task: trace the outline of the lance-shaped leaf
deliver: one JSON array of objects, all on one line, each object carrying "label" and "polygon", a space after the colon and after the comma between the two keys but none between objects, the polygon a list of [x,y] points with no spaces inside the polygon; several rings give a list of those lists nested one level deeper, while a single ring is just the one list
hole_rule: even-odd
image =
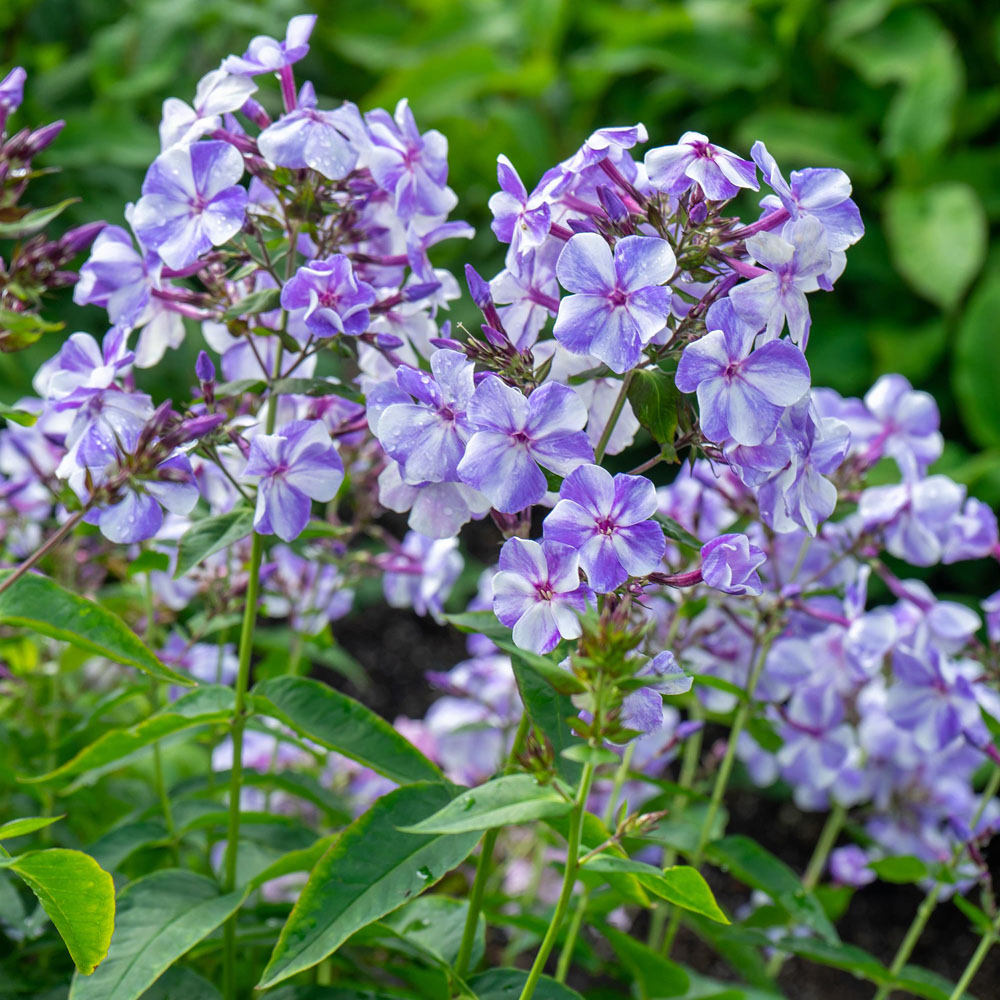
[{"label": "lance-shaped leaf", "polygon": [[[0,594],[0,623],[30,629],[48,637],[67,642],[90,652],[138,669],[159,679],[185,686],[194,686],[189,678],[172,670],[163,664],[121,619],[94,602],[70,592],[44,576],[28,572]],[[12,571],[0,572],[0,581],[9,576]]]},{"label": "lance-shaped leaf", "polygon": [[136,1000],[175,962],[237,910],[245,896],[245,891],[221,895],[215,882],[199,874],[179,869],[163,869],[128,885],[119,895],[117,925],[107,958],[90,978],[74,977],[68,998],[75,1000]]},{"label": "lance-shaped leaf", "polygon": [[305,678],[284,676],[267,680],[255,686],[251,695],[257,711],[285,723],[302,736],[363,764],[401,784],[423,781],[442,781],[441,770],[387,722],[360,703],[320,682]]},{"label": "lance-shaped leaf", "polygon": [[166,737],[193,727],[229,721],[235,708],[234,692],[229,688],[221,685],[206,685],[181,697],[170,705],[134,726],[108,731],[65,763],[46,774],[20,779],[25,782],[48,782],[107,768]]},{"label": "lance-shaped leaf", "polygon": [[[470,978],[468,984],[479,1000],[512,1000],[520,995],[528,975],[524,970],[512,968],[495,968]],[[581,995],[569,987],[543,974],[539,979],[533,996],[538,1000],[582,1000]]]},{"label": "lance-shaped leaf", "polygon": [[0,825],[0,841],[27,835],[44,828],[60,820],[64,816],[55,816],[53,817],[32,817],[13,820]]},{"label": "lance-shaped leaf", "polygon": [[79,851],[58,848],[26,853],[17,857],[0,858],[0,866],[16,873],[31,888],[62,938],[79,972],[86,976],[90,975],[107,954],[115,922],[115,894],[112,877],[89,856]]},{"label": "lance-shaped leaf", "polygon": [[699,872],[691,866],[678,865],[662,870],[651,865],[629,859],[616,857],[606,854],[600,854],[588,859],[582,870],[616,874],[633,874],[648,890],[680,907],[702,915],[716,922],[726,924],[731,923],[716,901],[713,893]]},{"label": "lance-shaped leaf", "polygon": [[193,524],[184,534],[179,541],[177,563],[175,578],[179,578],[210,556],[249,535],[253,529],[253,509],[244,505],[238,505],[226,513],[200,520]]},{"label": "lance-shaped leaf", "polygon": [[16,220],[8,222],[0,222],[0,237],[11,239],[22,239],[38,232],[57,217],[70,205],[80,201],[78,197],[70,197],[54,205],[29,211]]},{"label": "lance-shaped leaf", "polygon": [[452,788],[442,783],[418,783],[395,790],[377,801],[370,810],[349,826],[313,870],[285,925],[257,988],[268,988],[320,962],[340,947],[353,933],[386,915],[436,882],[465,859],[479,841],[479,832],[454,835],[419,835],[402,832],[400,828],[416,823],[442,808],[452,797]]},{"label": "lance-shaped leaf", "polygon": [[405,832],[427,834],[453,834],[478,831],[564,815],[571,811],[573,805],[551,785],[541,785],[532,775],[515,774],[496,778],[480,786],[469,789],[448,803],[440,810],[419,823],[403,828]]}]

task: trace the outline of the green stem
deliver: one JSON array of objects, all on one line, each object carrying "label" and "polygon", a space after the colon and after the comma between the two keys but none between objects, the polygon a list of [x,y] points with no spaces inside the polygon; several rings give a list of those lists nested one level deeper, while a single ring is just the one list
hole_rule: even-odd
[{"label": "green stem", "polygon": [[565,869],[561,891],[548,929],[542,941],[521,993],[520,1000],[531,1000],[548,958],[554,946],[567,912],[577,876],[579,852],[587,801],[594,775],[594,765],[589,760],[584,766],[581,780],[570,815],[569,831]]},{"label": "green stem", "polygon": [[[729,782],[735,759],[739,737],[746,725],[752,711],[753,697],[771,645],[781,629],[773,628],[764,637],[752,667],[745,692],[745,698],[741,701],[732,725],[727,744],[726,751],[717,773],[708,808],[700,830],[696,847],[689,859],[692,867],[699,868]],[[664,941],[663,952],[668,956],[678,929],[681,917],[681,909],[674,906]]]},{"label": "green stem", "polygon": [[[469,906],[459,950],[455,964],[455,972],[460,979],[465,977],[468,970],[485,893],[486,882],[490,873],[493,853],[500,829],[495,828],[487,831],[484,837],[470,896]],[[529,716],[526,709],[522,714],[503,773],[508,774],[513,772],[518,757],[521,753],[531,724]]]},{"label": "green stem", "polygon": [[[154,787],[158,797],[163,815],[168,836],[176,859],[179,864],[179,848],[173,843],[175,828],[170,800],[165,783],[160,745],[154,741],[153,748]],[[151,574],[147,573],[145,577],[145,612],[146,616],[145,639],[147,645],[152,645],[155,638],[155,602]],[[157,679],[150,677],[150,702],[154,714],[160,707]]]},{"label": "green stem", "polygon": [[635,370],[631,369],[624,377],[620,391],[616,399],[606,425],[595,449],[595,463],[599,464],[603,458],[608,444],[627,399],[627,395]]},{"label": "green stem", "polygon": [[[923,900],[906,934],[895,955],[889,970],[889,978],[878,990],[873,1000],[886,1000],[901,970],[908,960],[935,908],[942,890],[942,882],[936,881]],[[974,831],[987,806],[1000,788],[1000,767],[994,766],[970,826]],[[957,863],[966,847],[964,843],[956,847],[947,866],[949,870]]]},{"label": "green stem", "polygon": [[[847,811],[841,804],[835,803],[825,822],[803,877],[802,884],[806,891],[811,892],[817,885],[825,867],[828,858],[846,821]],[[767,973],[772,979],[779,973],[787,957],[783,952],[775,951],[767,966]]]},{"label": "green stem", "polygon": [[1000,916],[999,914],[988,930],[984,933],[976,950],[951,994],[948,1000],[961,1000],[991,948],[1000,935]]}]

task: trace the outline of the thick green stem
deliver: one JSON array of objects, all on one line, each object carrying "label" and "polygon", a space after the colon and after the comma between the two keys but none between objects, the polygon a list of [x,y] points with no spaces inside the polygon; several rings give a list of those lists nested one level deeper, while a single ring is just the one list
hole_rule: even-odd
[{"label": "thick green stem", "polygon": [[609,442],[625,404],[629,387],[634,373],[634,369],[628,372],[624,377],[620,391],[615,401],[606,425],[595,449],[595,461],[598,465],[603,458]]},{"label": "thick green stem", "polygon": [[983,935],[977,948],[950,996],[948,1000],[961,1000],[987,955],[1000,934],[1000,916],[999,914],[990,927]]},{"label": "thick green stem", "polygon": [[[455,972],[459,978],[464,978],[468,969],[474,943],[485,892],[486,882],[491,870],[492,856],[499,833],[499,827],[487,831],[484,837],[477,865],[476,873],[470,895],[469,908],[455,965]],[[531,723],[528,713],[524,711],[520,720],[503,773],[508,774],[514,770],[517,760],[523,749]]]},{"label": "thick green stem", "polygon": [[[817,885],[825,867],[828,858],[846,821],[847,810],[837,802],[828,815],[804,874],[802,884],[807,891],[812,891]],[[768,963],[767,974],[773,978],[779,973],[787,956],[783,952],[776,951]]]},{"label": "thick green stem", "polygon": [[[908,960],[935,908],[942,890],[942,882],[936,881],[923,900],[906,934],[895,955],[889,970],[890,978],[877,991],[873,1000],[886,1000],[893,987],[896,978]],[[970,826],[974,831],[988,804],[995,797],[1000,786],[1000,767],[994,766]],[[958,862],[965,850],[965,843],[956,846],[947,868],[952,868]]]},{"label": "thick green stem", "polygon": [[588,761],[585,765],[570,817],[566,862],[562,888],[547,932],[542,941],[520,996],[520,1000],[531,1000],[548,958],[554,946],[567,912],[578,872],[579,851],[587,802],[594,773],[594,764]]}]

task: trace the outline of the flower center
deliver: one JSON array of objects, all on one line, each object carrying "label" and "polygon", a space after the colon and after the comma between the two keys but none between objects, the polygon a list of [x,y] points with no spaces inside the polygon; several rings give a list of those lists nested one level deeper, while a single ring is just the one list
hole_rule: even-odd
[{"label": "flower center", "polygon": [[628,300],[627,294],[621,289],[616,287],[609,296],[610,303],[615,307],[620,307],[625,305]]},{"label": "flower center", "polygon": [[339,297],[336,292],[329,290],[324,290],[318,294],[318,301],[320,305],[327,308],[331,308],[336,306]]},{"label": "flower center", "polygon": [[530,442],[530,438],[524,430],[520,430],[515,432],[511,435],[511,439],[518,444],[526,445]]},{"label": "flower center", "polygon": [[604,518],[597,521],[596,526],[599,533],[609,536],[613,534],[615,529],[615,524],[608,518]]},{"label": "flower center", "polygon": [[541,601],[551,601],[554,595],[554,592],[550,583],[546,582],[544,583],[535,583],[536,594]]}]

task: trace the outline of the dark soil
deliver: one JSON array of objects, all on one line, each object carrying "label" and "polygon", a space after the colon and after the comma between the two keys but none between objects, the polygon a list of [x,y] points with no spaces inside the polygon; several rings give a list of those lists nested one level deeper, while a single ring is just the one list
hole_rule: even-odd
[{"label": "dark soil", "polygon": [[[338,674],[321,674],[330,684],[359,698],[390,721],[401,715],[419,719],[435,697],[422,675],[429,669],[447,669],[467,656],[464,637],[429,620],[376,605],[336,625],[337,641],[366,668],[371,685],[359,691]],[[798,871],[804,870],[820,832],[823,816],[801,813],[794,805],[751,790],[734,789],[727,795],[726,804],[731,816],[727,832],[749,835]],[[918,888],[878,882],[857,891],[837,927],[843,941],[863,949],[888,965],[923,897]],[[977,946],[978,936],[970,928],[967,918],[950,902],[938,905],[910,961],[955,982]],[[792,957],[784,966],[778,981],[788,1000],[872,1000],[873,985],[844,972]],[[683,926],[675,942],[673,957],[701,973],[730,981],[736,978],[724,959]],[[1000,1000],[1000,948],[993,949],[972,984],[971,993],[980,1000]],[[706,868],[706,875],[723,904],[733,910],[748,900],[748,889],[725,874]],[[995,839],[987,856],[995,875],[1000,875],[1000,840]],[[911,995],[896,991],[893,1000]],[[607,996],[607,987],[598,991]]]}]

